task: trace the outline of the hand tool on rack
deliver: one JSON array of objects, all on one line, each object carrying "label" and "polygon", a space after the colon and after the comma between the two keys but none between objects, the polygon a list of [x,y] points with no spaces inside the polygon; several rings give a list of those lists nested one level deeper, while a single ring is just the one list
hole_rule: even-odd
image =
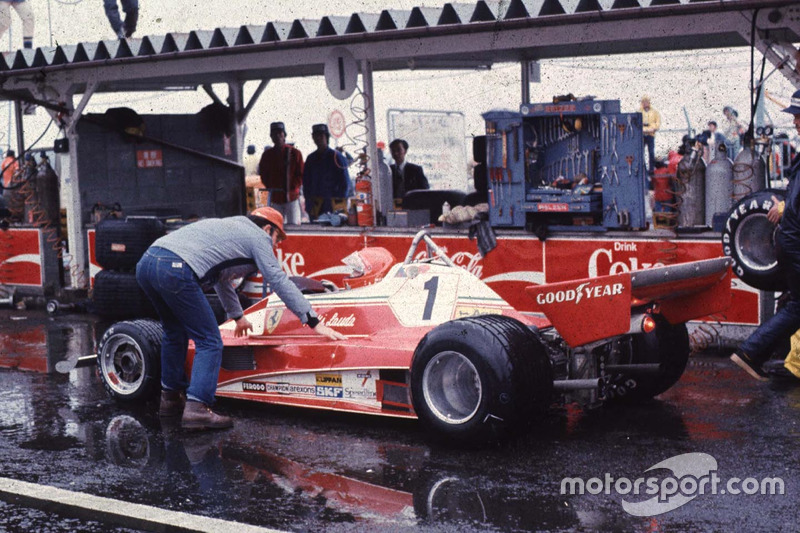
[{"label": "hand tool on rack", "polygon": [[583,150],[584,165],[584,171],[588,178],[589,175],[589,164],[588,160],[589,156],[589,150]]},{"label": "hand tool on rack", "polygon": [[503,130],[501,134],[502,136],[502,155],[501,153],[502,160],[502,164],[500,176],[500,180],[501,184],[500,186],[502,191],[503,184],[504,174],[508,174],[509,184],[509,193],[508,195],[511,199],[511,172],[508,166],[508,130]]},{"label": "hand tool on rack", "polygon": [[613,183],[615,180],[617,185],[620,185],[620,181],[617,172],[617,167],[615,164],[612,168],[609,183]]},{"label": "hand tool on rack", "polygon": [[634,157],[633,155],[629,155],[625,157],[625,159],[628,165],[629,175],[630,176],[632,176],[632,165],[634,161]]},{"label": "hand tool on rack", "polygon": [[609,177],[608,170],[608,166],[604,166],[606,165],[602,166],[601,181],[602,182],[603,182],[610,178]]},{"label": "hand tool on rack", "polygon": [[[612,127],[611,134],[612,132],[611,143],[611,155],[608,161],[612,163],[617,163],[620,159],[616,147],[616,133],[615,135],[616,128]],[[616,117],[613,120],[614,124],[616,121]]]},{"label": "hand tool on rack", "polygon": [[632,139],[634,135],[632,123],[632,116],[629,115],[627,118],[627,130],[629,134],[629,138],[631,138]]},{"label": "hand tool on rack", "polygon": [[609,150],[608,127],[608,118],[604,115],[601,120],[601,147],[602,151],[601,155],[605,155]]}]

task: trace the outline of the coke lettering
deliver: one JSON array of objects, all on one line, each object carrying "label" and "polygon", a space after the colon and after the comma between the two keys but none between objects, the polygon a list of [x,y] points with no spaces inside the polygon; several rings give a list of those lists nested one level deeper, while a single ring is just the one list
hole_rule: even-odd
[{"label": "coke lettering", "polygon": [[304,271],[298,268],[305,266],[305,260],[302,254],[297,252],[284,253],[282,249],[278,248],[276,251],[276,257],[282,268],[289,276],[305,276]]},{"label": "coke lettering", "polygon": [[456,252],[451,258],[456,265],[463,268],[477,277],[480,278],[482,277],[483,266],[478,265],[482,258],[480,254],[467,252]]},{"label": "coke lettering", "polygon": [[626,261],[615,261],[612,249],[598,248],[590,255],[588,266],[588,277],[597,277],[603,275],[612,275],[663,266],[661,263],[651,263],[643,262],[640,266],[638,257],[630,257]]}]

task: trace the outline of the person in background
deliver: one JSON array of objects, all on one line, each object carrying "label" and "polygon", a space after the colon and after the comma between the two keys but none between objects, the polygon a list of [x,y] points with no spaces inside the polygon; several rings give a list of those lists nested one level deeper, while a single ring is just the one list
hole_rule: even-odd
[{"label": "person in background", "polygon": [[655,169],[655,133],[660,129],[661,121],[659,112],[652,107],[649,96],[645,95],[641,98],[640,114],[642,114],[643,128],[643,138],[644,144],[648,152],[648,171],[651,176]]},{"label": "person in background", "polygon": [[393,198],[402,200],[403,196],[411,190],[426,189],[430,188],[428,181],[421,166],[406,162],[406,156],[409,146],[406,140],[400,139],[394,139],[389,146],[390,151],[395,164],[391,165]]},{"label": "person in background", "polygon": [[730,158],[734,160],[741,148],[740,137],[743,127],[738,120],[738,113],[730,106],[725,106],[723,109],[724,118],[722,122],[722,132],[725,138],[725,142],[729,159]]},{"label": "person in background", "polygon": [[718,126],[716,122],[712,120],[707,123],[708,138],[707,140],[708,152],[706,160],[707,162],[714,159],[716,156],[719,146],[725,144],[725,138],[723,134],[718,131]]},{"label": "person in background", "polygon": [[[782,268],[782,273],[789,289],[789,298],[785,305],[751,334],[729,358],[756,380],[766,380],[767,378],[762,366],[776,347],[800,329],[800,157],[794,156],[791,166],[785,200],[781,202],[773,195],[773,205],[767,215],[769,221],[779,226],[775,236],[775,246],[779,263]],[[791,100],[791,105],[782,111],[793,115],[793,124],[800,135],[800,90],[794,93]]]},{"label": "person in background", "polygon": [[103,0],[105,12],[109,22],[116,36],[120,39],[131,38],[137,27],[139,12],[139,7],[138,0],[121,0],[122,7],[125,14],[125,18],[124,22],[122,21],[117,3],[117,0]]},{"label": "person in background", "polygon": [[[228,428],[233,425],[232,419],[212,411],[222,357],[223,343],[214,313],[203,291],[213,286],[225,310],[227,318],[235,321],[234,336],[242,337],[252,330],[252,325],[245,316],[231,281],[259,270],[264,280],[298,318],[318,334],[333,340],[345,340],[344,336],[322,323],[307,300],[282,269],[272,248],[287,237],[283,227],[283,215],[271,207],[261,207],[245,216],[201,220],[182,227],[154,241],[136,266],[136,280],[158,312],[164,330],[161,351],[161,396],[159,416],[173,418],[180,416],[182,428],[195,430]],[[189,338],[196,343],[190,381],[184,372]]]},{"label": "person in background", "polygon": [[2,37],[9,28],[11,24],[11,16],[10,11],[13,6],[22,23],[22,29],[23,47],[27,49],[31,49],[35,25],[35,17],[32,9],[26,0],[2,0],[0,3],[0,37]]},{"label": "person in background", "polygon": [[348,172],[348,162],[344,154],[329,147],[330,134],[326,124],[314,124],[312,128],[312,138],[318,149],[307,156],[303,172],[303,191],[305,199],[305,209],[312,221],[322,214],[334,211],[332,199],[337,198],[343,199],[353,195],[353,185]]},{"label": "person in background", "polygon": [[262,154],[258,167],[258,172],[264,187],[269,190],[269,201],[271,206],[283,214],[285,223],[292,225],[300,225],[302,220],[299,197],[303,181],[303,156],[299,150],[286,143],[286,130],[283,122],[273,122],[270,126],[270,136],[274,144]]},{"label": "person in background", "polygon": [[247,146],[245,155],[243,159],[243,163],[245,174],[245,176],[258,175],[258,171],[259,157],[256,153],[256,146],[252,144]]},{"label": "person in background", "polygon": [[14,150],[8,150],[0,168],[2,175],[2,187],[4,191],[6,189],[11,185],[14,174],[18,171],[19,167],[15,152]]}]

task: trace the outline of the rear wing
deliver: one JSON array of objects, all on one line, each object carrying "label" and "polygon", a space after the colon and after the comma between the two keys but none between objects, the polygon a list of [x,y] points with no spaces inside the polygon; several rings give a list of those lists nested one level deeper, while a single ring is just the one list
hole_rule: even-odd
[{"label": "rear wing", "polygon": [[725,310],[731,303],[731,259],[722,257],[606,276],[549,284],[528,286],[525,290],[537,303],[539,307],[566,342],[573,347],[627,333],[631,330],[631,308],[657,303],[661,314],[672,324],[681,323]]}]

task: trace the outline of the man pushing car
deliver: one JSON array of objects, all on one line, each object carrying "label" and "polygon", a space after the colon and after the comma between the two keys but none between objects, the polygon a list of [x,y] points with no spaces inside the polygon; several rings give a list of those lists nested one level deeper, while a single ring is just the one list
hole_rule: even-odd
[{"label": "man pushing car", "polygon": [[[161,347],[161,394],[159,415],[163,417],[182,416],[181,426],[186,429],[211,429],[232,427],[232,419],[211,411],[222,359],[223,344],[215,316],[203,290],[214,287],[228,318],[235,320],[235,336],[244,336],[252,329],[252,325],[243,315],[243,311],[230,280],[248,275],[258,269],[264,280],[298,318],[317,333],[333,340],[345,340],[344,336],[321,323],[308,301],[283,271],[272,248],[287,237],[283,227],[283,216],[273,208],[263,206],[246,215],[218,219],[206,219],[187,225],[156,240],[145,253],[136,268],[137,281],[154,305],[162,322],[164,332]],[[189,337],[195,342],[195,354],[190,381],[184,371]]]}]

